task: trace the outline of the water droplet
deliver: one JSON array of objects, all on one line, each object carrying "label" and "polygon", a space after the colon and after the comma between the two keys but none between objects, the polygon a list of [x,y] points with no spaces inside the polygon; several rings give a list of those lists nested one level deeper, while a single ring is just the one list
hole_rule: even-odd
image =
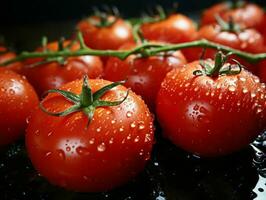
[{"label": "water droplet", "polygon": [[115,124],[116,120],[111,120],[111,124]]},{"label": "water droplet", "polygon": [[45,155],[45,157],[47,157],[53,153],[51,152],[47,152]]},{"label": "water droplet", "polygon": [[47,135],[48,137],[52,135],[53,133],[53,131],[49,131]]},{"label": "water droplet", "polygon": [[95,140],[94,138],[93,138],[89,140],[89,144],[94,144]]},{"label": "water droplet", "polygon": [[132,112],[130,111],[129,110],[126,114],[126,115],[129,119],[132,115]]},{"label": "water droplet", "polygon": [[245,87],[242,91],[245,95],[248,91]]},{"label": "water droplet", "polygon": [[40,131],[41,130],[36,130],[34,133],[37,135],[39,135]]},{"label": "water droplet", "polygon": [[78,147],[77,146],[76,151],[77,153],[82,156],[85,155],[89,155],[90,153],[89,149],[88,149],[84,147],[80,147],[82,146]]},{"label": "water droplet", "polygon": [[97,150],[100,152],[104,152],[106,149],[106,145],[103,143],[101,143],[101,144],[97,146]]},{"label": "water droplet", "polygon": [[65,154],[63,150],[57,150],[57,152],[60,158],[64,160],[65,160]]},{"label": "water droplet", "polygon": [[143,130],[145,128],[144,124],[139,124],[139,130]]},{"label": "water droplet", "polygon": [[233,92],[237,89],[236,88],[234,85],[230,85],[228,89],[229,89],[229,91]]},{"label": "water droplet", "polygon": [[256,93],[253,92],[249,95],[251,95],[251,99],[252,98],[256,97]]},{"label": "water droplet", "polygon": [[120,132],[123,132],[124,130],[123,126],[122,128],[121,126],[119,129]]},{"label": "water droplet", "polygon": [[68,152],[72,149],[69,147],[70,146],[66,147],[66,151]]},{"label": "water droplet", "polygon": [[134,122],[133,121],[130,125],[131,128],[135,128],[136,127],[136,123]]},{"label": "water droplet", "polygon": [[134,142],[139,142],[140,137],[138,135],[134,140]]},{"label": "water droplet", "polygon": [[98,127],[96,130],[96,132],[100,132],[101,131],[101,127]]},{"label": "water droplet", "polygon": [[109,140],[109,144],[113,144],[114,138],[112,138]]}]

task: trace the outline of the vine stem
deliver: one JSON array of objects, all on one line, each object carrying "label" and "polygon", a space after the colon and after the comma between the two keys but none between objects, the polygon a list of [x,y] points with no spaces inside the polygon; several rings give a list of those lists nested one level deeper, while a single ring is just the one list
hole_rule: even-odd
[{"label": "vine stem", "polygon": [[126,59],[129,56],[133,54],[142,54],[145,50],[145,56],[153,56],[158,54],[162,52],[166,52],[170,51],[179,50],[187,48],[196,47],[216,49],[225,52],[232,52],[232,54],[244,59],[249,62],[254,63],[266,59],[266,53],[254,54],[248,53],[231,48],[227,46],[222,45],[208,41],[209,40],[201,39],[203,40],[198,40],[190,42],[175,44],[164,44],[166,45],[151,43],[147,42],[131,50],[126,50],[122,51],[118,50],[97,50],[89,48],[83,44],[81,48],[76,51],[72,51],[65,49],[59,51],[53,52],[49,51],[39,52],[23,52],[16,57],[6,61],[0,64],[2,66],[4,66],[16,62],[25,60],[31,58],[46,58],[67,57],[71,57],[88,55],[103,56],[109,56],[116,57],[122,60]]}]

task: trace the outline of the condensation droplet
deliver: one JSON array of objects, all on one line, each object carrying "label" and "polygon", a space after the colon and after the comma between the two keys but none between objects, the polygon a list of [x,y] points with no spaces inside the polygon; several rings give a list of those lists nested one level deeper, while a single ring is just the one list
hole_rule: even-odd
[{"label": "condensation droplet", "polygon": [[97,146],[97,150],[100,152],[104,152],[106,149],[106,145],[103,143],[102,143]]},{"label": "condensation droplet", "polygon": [[129,119],[132,115],[132,112],[130,111],[129,110],[126,114],[126,115]]}]

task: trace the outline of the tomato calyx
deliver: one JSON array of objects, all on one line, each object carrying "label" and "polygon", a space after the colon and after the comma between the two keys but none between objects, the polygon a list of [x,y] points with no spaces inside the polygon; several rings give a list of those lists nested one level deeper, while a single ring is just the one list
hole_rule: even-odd
[{"label": "tomato calyx", "polygon": [[237,61],[233,59],[234,63],[235,64],[226,63],[226,62],[231,54],[232,53],[229,53],[226,55],[219,51],[215,56],[215,59],[214,64],[207,61],[200,60],[200,65],[204,68],[201,70],[196,70],[192,73],[196,76],[206,75],[212,77],[217,77],[220,75],[234,75],[239,74],[242,70],[242,65]]},{"label": "tomato calyx", "polygon": [[72,113],[80,111],[83,111],[86,116],[88,116],[88,126],[92,119],[95,111],[97,107],[116,106],[117,106],[124,102],[127,98],[129,94],[129,90],[127,90],[127,92],[125,96],[122,100],[114,101],[109,101],[101,100],[100,98],[107,92],[113,88],[119,85],[121,85],[126,82],[125,81],[121,81],[115,82],[105,86],[93,93],[89,85],[88,78],[86,74],[83,79],[82,92],[78,95],[68,91],[57,89],[52,89],[47,91],[47,94],[52,93],[57,93],[61,95],[74,104],[74,105],[67,109],[61,112],[50,112],[43,106],[42,101],[39,105],[40,109],[44,112],[50,115],[55,116],[61,117],[62,116],[66,116]]},{"label": "tomato calyx", "polygon": [[224,21],[219,15],[215,15],[216,20],[218,24],[221,28],[221,31],[224,32],[224,31],[227,32],[238,33],[242,31],[243,31],[243,29],[239,24],[235,23],[232,17],[230,17],[228,22]]}]

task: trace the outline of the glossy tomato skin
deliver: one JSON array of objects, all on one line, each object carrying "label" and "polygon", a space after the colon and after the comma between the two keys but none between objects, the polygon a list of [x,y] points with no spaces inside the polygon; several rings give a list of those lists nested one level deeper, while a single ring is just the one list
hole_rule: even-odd
[{"label": "glossy tomato skin", "polygon": [[[134,55],[130,56],[125,60],[121,60],[117,58],[111,57],[107,62],[104,72],[104,79],[112,81],[126,80],[125,86],[131,88],[135,93],[140,95],[144,100],[152,111],[156,110],[155,109],[155,100],[161,83],[168,72],[175,68],[180,68],[186,63],[186,59],[180,51],[175,51],[177,52],[172,52],[166,55],[162,55],[149,57],[145,58],[138,58]],[[127,44],[121,48],[129,48],[130,44]]]},{"label": "glossy tomato skin", "polygon": [[26,120],[33,108],[38,105],[38,98],[32,86],[28,82],[25,78],[10,70],[1,68],[0,71],[0,147],[11,143],[23,135],[26,128]]},{"label": "glossy tomato skin", "polygon": [[259,67],[259,76],[262,82],[266,83],[266,60],[264,60],[260,62]]},{"label": "glossy tomato skin", "polygon": [[[8,51],[8,49],[6,47],[2,46],[0,46],[0,52],[6,52],[4,53],[0,53],[0,64],[16,57],[16,54],[14,52]],[[18,73],[21,73],[22,67],[22,63],[20,62],[16,62],[11,64],[10,64],[4,67],[8,69],[9,69]],[[1,68],[1,64],[0,66]]]},{"label": "glossy tomato skin", "polygon": [[[259,32],[254,29],[246,29],[242,31],[238,32],[223,31],[220,25],[208,25],[200,28],[198,35],[198,39],[207,39],[207,40],[239,50],[250,53],[260,53],[265,52],[264,42],[264,38]],[[183,51],[187,59],[191,62],[199,59],[202,53],[202,48],[191,48]],[[251,71],[257,74],[257,66],[253,64],[247,62],[241,59],[236,56],[230,56],[230,58],[233,58],[239,61],[240,63]],[[217,51],[213,49],[206,49],[204,56],[204,58],[214,58]]]},{"label": "glossy tomato skin", "polygon": [[108,20],[116,20],[114,23],[109,26],[102,27],[98,27],[89,21],[93,19],[93,20],[100,21],[98,20],[100,19],[94,16],[87,19],[85,19],[79,22],[77,26],[77,29],[81,31],[83,35],[84,39],[85,42],[88,47],[95,49],[99,49],[103,50],[108,49],[115,50],[125,43],[129,42],[133,42],[133,40],[132,27],[122,19],[121,18],[113,19],[115,17],[110,15]]},{"label": "glossy tomato skin", "polygon": [[215,78],[209,77],[205,75],[199,76],[192,75],[195,70],[201,70],[203,69],[198,60],[187,65],[181,70],[173,70],[169,72],[163,82],[157,97],[157,116],[162,127],[165,137],[169,138],[173,143],[187,151],[200,156],[207,157],[226,155],[239,150],[248,145],[266,126],[266,117],[265,84],[260,83],[258,77],[243,69],[241,73],[237,75],[228,76],[226,75]]},{"label": "glossy tomato skin", "polygon": [[[134,177],[143,170],[146,163],[149,159],[153,143],[153,119],[147,107],[139,96],[130,91],[127,100],[118,106],[110,107],[100,107],[96,109],[94,116],[87,129],[88,117],[82,112],[77,112],[64,117],[56,117],[48,115],[39,109],[35,111],[31,117],[26,136],[26,146],[31,160],[35,168],[46,178],[53,184],[75,191],[88,192],[96,192],[109,190],[119,186],[125,183]],[[57,94],[49,94],[43,101],[44,107],[50,111],[62,111],[73,104]],[[118,86],[105,94],[102,99],[110,101],[119,100],[125,96],[127,89],[122,86]],[[74,81],[65,85],[60,89],[68,90],[77,94],[81,92],[82,81]],[[109,81],[101,80],[88,80],[93,92],[110,83]]]},{"label": "glossy tomato skin", "polygon": [[152,41],[156,41],[170,43],[178,43],[187,42],[191,41],[195,39],[197,35],[197,30],[195,25],[193,21],[187,17],[181,14],[173,14],[175,15],[171,15],[165,19],[158,22],[149,23],[145,23],[141,26],[141,30],[144,37],[145,38]]},{"label": "glossy tomato skin", "polygon": [[215,16],[218,15],[223,19],[227,21],[232,17],[234,21],[234,22],[242,24],[244,27],[249,28],[253,28],[258,30],[261,31],[263,27],[261,26],[264,22],[264,13],[263,9],[255,4],[251,3],[244,3],[244,5],[238,8],[231,8],[230,3],[226,2],[222,2],[224,3],[217,4],[210,8],[205,11],[202,16],[201,22],[201,26],[207,25],[210,24],[217,24]]},{"label": "glossy tomato skin", "polygon": [[[101,60],[99,57],[86,55],[87,56],[71,57],[67,58],[64,64],[61,64],[57,62],[53,62],[42,64],[32,67],[35,63],[42,61],[42,59],[33,59],[27,60],[24,64],[23,72],[30,82],[34,87],[39,95],[41,95],[46,91],[50,89],[57,88],[68,82],[78,79],[82,78],[85,73],[91,78],[96,78],[100,77],[103,71],[103,65]],[[48,44],[47,48],[53,51],[57,51],[58,47],[57,41],[52,43]],[[79,44],[75,43],[71,48],[72,51],[79,49]],[[66,47],[70,41],[66,41],[64,44]],[[37,51],[43,51],[40,47]]]}]

